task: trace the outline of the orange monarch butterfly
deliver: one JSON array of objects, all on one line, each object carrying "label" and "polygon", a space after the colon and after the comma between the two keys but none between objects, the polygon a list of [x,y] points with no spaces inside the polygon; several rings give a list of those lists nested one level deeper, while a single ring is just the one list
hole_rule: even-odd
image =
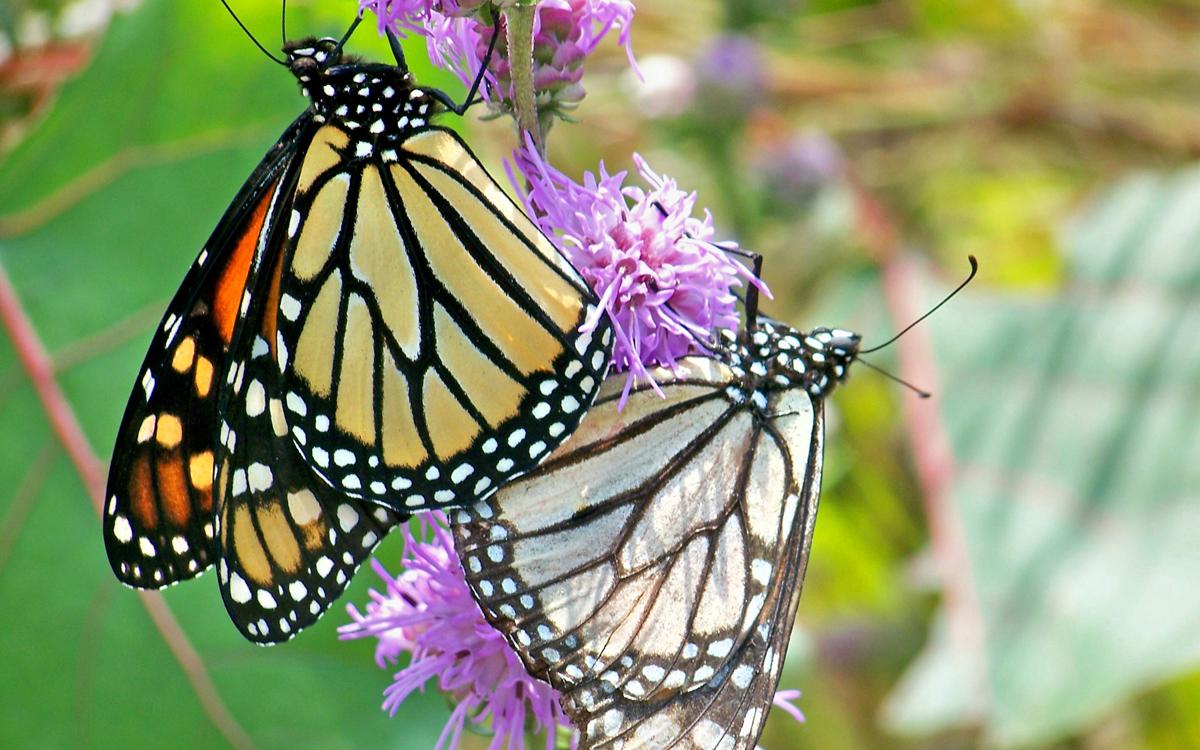
[{"label": "orange monarch butterfly", "polygon": [[860,355],[858,334],[824,327],[803,334],[779,322],[757,318],[753,286],[746,303],[749,329],[739,337],[725,330],[712,356],[687,357],[674,369],[654,372],[662,398],[647,383],[635,388],[623,410],[619,406],[624,377],[610,376],[578,430],[542,465],[475,506],[453,512],[455,544],[470,587],[488,621],[504,634],[531,673],[562,692],[564,709],[583,734],[581,748],[733,750],[755,748],[780,677],[811,547],[819,497],[823,452],[824,402]]},{"label": "orange monarch butterfly", "polygon": [[413,82],[394,36],[395,66],[343,57],[342,46],[360,20],[340,39],[311,39],[285,44],[286,61],[312,105],[281,135],[235,198],[184,279],[154,337],[118,432],[106,495],[104,539],[111,566],[122,583],[155,589],[195,576],[217,561],[221,590],[232,620],[246,637],[261,644],[285,640],[320,617],[381,538],[415,509],[471,503],[536,464],[572,433],[609,367],[612,331],[603,319],[588,333],[580,330],[596,313],[597,299],[582,278],[490,176],[456,134],[429,122],[440,111],[464,112],[482,81],[482,69],[463,105]]}]

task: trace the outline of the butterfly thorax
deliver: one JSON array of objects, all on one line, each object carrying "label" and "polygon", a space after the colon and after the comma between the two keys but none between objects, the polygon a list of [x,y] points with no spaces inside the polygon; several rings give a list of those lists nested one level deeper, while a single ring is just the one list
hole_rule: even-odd
[{"label": "butterfly thorax", "polygon": [[728,390],[728,395],[737,402],[748,401],[765,411],[770,393],[801,387],[815,399],[824,399],[847,376],[849,366],[857,356],[860,337],[854,333],[840,329],[818,328],[805,333],[773,320],[760,318],[755,329],[739,336],[729,331],[722,331],[724,347],[723,357],[740,381]]},{"label": "butterfly thorax", "polygon": [[437,112],[438,102],[417,86],[410,72],[394,65],[365,62],[343,55],[337,47],[337,40],[326,38],[291,42],[284,48],[289,68],[299,81],[303,93],[310,101],[315,122],[335,124],[370,149],[385,151],[407,138],[412,132],[427,126],[430,116]]}]

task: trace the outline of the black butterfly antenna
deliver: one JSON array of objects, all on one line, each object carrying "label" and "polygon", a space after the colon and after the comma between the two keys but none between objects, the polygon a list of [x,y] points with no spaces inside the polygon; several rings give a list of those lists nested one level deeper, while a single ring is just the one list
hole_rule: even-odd
[{"label": "black butterfly antenna", "polygon": [[266,56],[274,62],[287,67],[287,61],[276,57],[263,46],[240,19],[226,0],[219,0],[237,24],[257,48]]},{"label": "black butterfly antenna", "polygon": [[287,13],[287,0],[282,0],[281,5],[281,43],[286,44],[288,40],[286,23],[287,19],[286,17]]},{"label": "black butterfly antenna", "polygon": [[931,398],[932,394],[904,380],[892,373],[870,363],[865,360],[856,357],[854,361],[880,374],[898,384],[914,392],[919,398],[924,399]]},{"label": "black butterfly antenna", "polygon": [[933,307],[884,343],[869,349],[860,350],[855,360],[862,365],[909,389],[922,399],[930,398],[932,394],[861,358],[861,355],[878,351],[892,344],[939,309],[965,288],[976,276],[978,269],[978,262],[972,254],[968,258],[971,268],[970,272],[965,280]]},{"label": "black butterfly antenna", "polygon": [[716,242],[710,242],[711,245],[726,253],[749,261],[753,278],[748,284],[745,295],[742,299],[745,315],[747,332],[751,333],[757,328],[759,300],[760,296],[757,281],[761,279],[763,264],[763,256],[758,253],[746,250],[732,243]]},{"label": "black butterfly antenna", "polygon": [[928,318],[965,288],[976,276],[978,269],[977,259],[971,254],[968,258],[971,268],[969,276],[933,307],[882,344],[860,351],[860,355],[878,351],[889,346],[899,339],[916,326]]}]

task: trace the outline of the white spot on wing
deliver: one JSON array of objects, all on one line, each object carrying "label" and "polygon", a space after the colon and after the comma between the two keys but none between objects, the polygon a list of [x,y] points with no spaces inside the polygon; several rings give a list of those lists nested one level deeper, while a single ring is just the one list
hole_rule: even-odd
[{"label": "white spot on wing", "polygon": [[743,690],[747,688],[754,676],[754,670],[750,665],[744,664],[734,670],[731,676],[731,680],[735,686]]},{"label": "white spot on wing", "polygon": [[359,515],[355,509],[348,504],[343,503],[338,507],[337,514],[340,526],[346,532],[350,532],[357,524],[359,519]]},{"label": "white spot on wing", "polygon": [[250,489],[256,492],[263,492],[270,488],[273,482],[273,474],[270,468],[264,464],[260,463],[253,463],[249,468],[247,472],[247,477]]},{"label": "white spot on wing", "polygon": [[235,572],[230,575],[229,588],[230,597],[236,602],[243,604],[251,600],[251,592],[246,582]]},{"label": "white spot on wing", "polygon": [[113,536],[123,545],[129,544],[133,539],[133,529],[130,525],[130,520],[124,516],[116,516],[113,521]]},{"label": "white spot on wing", "polygon": [[280,296],[279,309],[286,319],[290,321],[295,321],[298,317],[301,311],[301,306],[299,301],[290,295],[286,293]]}]

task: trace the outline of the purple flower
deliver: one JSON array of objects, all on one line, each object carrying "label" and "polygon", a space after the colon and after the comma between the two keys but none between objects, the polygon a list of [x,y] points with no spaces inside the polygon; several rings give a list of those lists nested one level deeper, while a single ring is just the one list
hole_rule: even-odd
[{"label": "purple flower", "polygon": [[[632,66],[633,60],[629,33],[635,8],[632,0],[542,0],[538,5],[534,23],[533,74],[534,91],[545,128],[551,117],[564,117],[586,94],[581,82],[584,62],[610,31],[617,30],[619,43],[625,47]],[[407,31],[426,35],[430,58],[435,64],[450,69],[468,86],[481,66],[494,31],[489,20],[481,12],[489,3],[478,0],[360,0],[360,9],[376,12],[380,31],[390,30],[400,35]],[[507,43],[504,21],[501,17],[497,52],[486,75],[483,95],[494,111],[511,112],[513,98],[511,70],[507,60]],[[513,3],[507,1],[490,3],[500,8]]]},{"label": "purple flower", "polygon": [[338,628],[342,639],[377,637],[376,662],[382,669],[396,663],[403,652],[411,653],[409,665],[395,674],[394,682],[385,690],[383,708],[394,716],[401,703],[415,690],[423,690],[431,679],[457,703],[434,750],[454,750],[467,723],[490,726],[493,737],[488,750],[523,750],[526,730],[547,734],[547,747],[553,747],[558,727],[573,727],[559,705],[559,695],[551,686],[531,677],[503,636],[486,622],[468,587],[442,513],[434,512],[418,517],[423,539],[415,538],[408,524],[402,527],[405,545],[401,560],[404,571],[394,578],[376,558],[371,565],[386,584],[385,592],[371,591],[365,615],[352,604],[347,607],[353,622]]},{"label": "purple flower", "polygon": [[[741,285],[740,276],[752,277],[747,268],[711,242],[714,234],[711,214],[695,217],[696,194],[682,191],[672,179],[655,173],[640,156],[633,156],[639,174],[649,188],[624,184],[628,173],[609,174],[602,163],[597,174],[585,173],[581,185],[549,165],[529,142],[513,158],[530,187],[525,192],[510,167],[509,175],[526,204],[528,211],[592,286],[613,323],[616,339],[612,361],[617,370],[629,372],[626,389],[638,378],[648,378],[647,368],[660,365],[673,366],[678,358],[704,349],[715,328],[737,329],[739,316],[732,287]],[[764,290],[760,281],[750,280]],[[732,242],[723,247],[737,248]]]}]

